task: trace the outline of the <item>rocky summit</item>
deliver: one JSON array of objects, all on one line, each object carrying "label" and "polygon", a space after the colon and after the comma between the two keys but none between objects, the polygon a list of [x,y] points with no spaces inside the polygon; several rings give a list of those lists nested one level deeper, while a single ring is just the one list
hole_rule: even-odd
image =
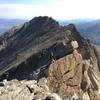
[{"label": "rocky summit", "polygon": [[51,18],[46,16],[43,17],[39,16],[41,17],[36,17],[30,21],[25,23],[24,25],[20,25],[19,27],[13,28],[2,35],[0,37],[0,100],[100,100],[100,48],[90,43],[89,40],[84,39],[77,30],[75,26],[72,24],[70,24],[66,26],[60,26],[58,22]]}]

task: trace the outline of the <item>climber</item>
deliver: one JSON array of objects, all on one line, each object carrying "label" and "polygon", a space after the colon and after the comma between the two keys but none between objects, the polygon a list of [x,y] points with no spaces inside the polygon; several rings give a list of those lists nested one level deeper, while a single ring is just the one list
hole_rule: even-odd
[{"label": "climber", "polygon": [[55,62],[55,59],[52,51],[50,54],[50,59],[52,63]]}]

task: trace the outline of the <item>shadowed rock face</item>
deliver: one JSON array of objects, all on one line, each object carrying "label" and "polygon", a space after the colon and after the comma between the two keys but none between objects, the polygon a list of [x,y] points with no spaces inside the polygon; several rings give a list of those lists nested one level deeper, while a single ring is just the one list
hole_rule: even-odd
[{"label": "shadowed rock face", "polygon": [[13,29],[10,31],[3,34],[0,38],[1,41],[5,41],[6,45],[4,49],[0,51],[0,73],[1,79],[6,78],[11,79],[16,78],[20,80],[27,79],[36,79],[45,75],[44,70],[45,69],[47,69],[49,64],[51,63],[52,59],[56,60],[65,56],[72,53],[73,49],[71,45],[71,41],[74,40],[78,41],[79,47],[78,51],[82,54],[83,58],[84,59],[88,59],[91,55],[90,51],[91,47],[89,43],[83,38],[80,35],[77,31],[74,25],[72,24],[63,27],[58,24],[55,20],[46,16],[44,17],[36,17],[30,21],[26,23],[22,26],[17,29]]}]

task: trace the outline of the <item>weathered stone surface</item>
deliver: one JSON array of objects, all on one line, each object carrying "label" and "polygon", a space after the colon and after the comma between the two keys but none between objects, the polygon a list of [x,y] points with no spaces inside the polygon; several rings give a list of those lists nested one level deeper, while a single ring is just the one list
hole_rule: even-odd
[{"label": "weathered stone surface", "polygon": [[[47,83],[47,79],[45,78],[40,79],[38,82],[35,80],[31,80],[29,81],[25,80],[21,81],[15,80],[7,81],[8,83],[7,87],[3,86],[2,89],[0,86],[0,100],[62,100],[62,99],[59,95],[55,93],[51,93],[51,91],[49,91],[49,88],[46,84]],[[47,87],[48,89],[44,88]]]},{"label": "weathered stone surface", "polygon": [[[56,61],[49,66],[49,70],[48,74],[49,72],[48,81],[48,85],[53,92],[57,92],[58,94],[63,95],[67,93],[67,92],[71,93],[69,92],[74,92],[75,89],[78,93],[79,91],[78,86],[79,88],[82,78],[82,65],[83,67],[82,60],[82,56],[76,51],[74,51],[73,54],[71,54]],[[74,88],[71,88],[72,87]]]},{"label": "weathered stone surface", "polygon": [[97,69],[100,70],[100,46],[96,45],[93,45],[94,51],[97,59],[98,67]]},{"label": "weathered stone surface", "polygon": [[19,81],[9,81],[11,82],[7,82],[9,83],[8,87],[3,87],[4,91],[0,94],[0,100],[32,100],[32,95],[30,95],[30,92],[27,87],[26,89],[26,86],[22,85],[21,84]]},{"label": "weathered stone surface", "polygon": [[99,95],[100,85],[100,76],[99,78],[100,74],[99,76],[100,72],[99,74],[98,72],[94,70],[92,63],[94,63],[90,60],[85,60],[83,63],[83,71],[82,69],[83,73],[81,85],[81,89],[86,93],[88,93],[90,100],[99,100],[100,99]]}]

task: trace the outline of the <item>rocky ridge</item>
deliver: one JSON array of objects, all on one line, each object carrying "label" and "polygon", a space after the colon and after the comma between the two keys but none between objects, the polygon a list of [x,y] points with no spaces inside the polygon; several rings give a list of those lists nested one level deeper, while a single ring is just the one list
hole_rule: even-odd
[{"label": "rocky ridge", "polygon": [[[6,32],[1,38],[0,36],[1,44],[3,47],[2,42],[5,44],[3,49],[1,49],[0,54],[0,61],[1,59],[0,66],[0,75],[1,81],[5,79],[9,80],[1,82],[1,88],[0,86],[1,91],[0,98],[4,100],[8,100],[7,97],[10,100],[99,100],[100,88],[99,83],[100,85],[99,70],[99,57],[96,56],[98,55],[95,50],[95,49],[90,42],[84,39],[77,31],[74,25],[72,24],[65,26],[64,27],[59,25],[56,21],[51,18],[47,17],[36,17],[29,22],[24,24],[21,28],[16,30],[11,33]],[[16,81],[14,80],[17,79]]]},{"label": "rocky ridge", "polygon": [[48,77],[46,78],[42,78],[38,80],[21,80],[23,81],[14,80],[8,81],[4,80],[2,83],[2,87],[0,87],[0,99],[7,100],[7,99],[10,100],[98,100],[100,99],[99,94],[100,96],[100,84],[99,86],[100,80],[97,73],[96,74],[94,70],[92,67],[90,60],[85,60],[83,61],[81,54],[79,54],[77,50],[74,50],[73,53],[66,56],[57,60],[57,61],[52,60],[54,61],[50,64],[48,71]]}]

